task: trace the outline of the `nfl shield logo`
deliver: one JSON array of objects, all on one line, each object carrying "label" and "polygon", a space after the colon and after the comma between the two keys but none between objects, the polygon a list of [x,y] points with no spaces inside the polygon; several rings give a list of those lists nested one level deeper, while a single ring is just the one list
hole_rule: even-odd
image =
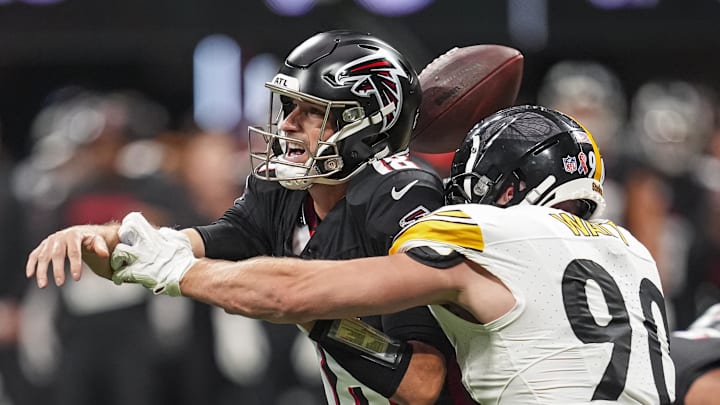
[{"label": "nfl shield logo", "polygon": [[567,157],[562,158],[563,162],[564,170],[569,173],[574,173],[577,169],[577,159],[573,156],[568,155]]}]

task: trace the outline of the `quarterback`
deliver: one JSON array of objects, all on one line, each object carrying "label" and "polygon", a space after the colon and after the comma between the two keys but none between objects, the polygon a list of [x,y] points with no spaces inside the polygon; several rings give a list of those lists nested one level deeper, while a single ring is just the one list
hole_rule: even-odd
[{"label": "quarterback", "polygon": [[[232,264],[237,260],[260,256],[278,256],[333,260],[386,255],[394,237],[406,223],[443,205],[443,186],[438,176],[417,166],[408,156],[408,146],[422,96],[417,74],[407,59],[387,43],[371,35],[347,31],[333,31],[316,34],[296,47],[285,59],[275,77],[267,85],[273,100],[267,125],[249,128],[253,174],[247,181],[244,195],[215,223],[174,232],[175,240],[188,250],[164,250],[155,257],[158,265],[168,258],[184,258],[189,265],[198,257],[222,260],[214,263]],[[363,317],[358,327],[372,326],[385,339],[394,339],[397,350],[393,362],[380,364],[363,353],[347,352],[327,341],[315,345],[328,404],[389,404],[389,399],[402,403],[460,403],[462,388],[459,382],[451,389],[446,387],[446,364],[455,365],[452,347],[428,309],[423,306],[396,313]],[[67,257],[73,278],[79,279],[84,261],[98,274],[111,277],[109,256],[118,241],[118,224],[72,227],[48,236],[28,257],[27,276],[36,275],[39,287],[47,286],[47,270],[51,262],[56,285],[64,284],[64,262]],[[168,294],[178,294],[177,285],[165,284]]]}]

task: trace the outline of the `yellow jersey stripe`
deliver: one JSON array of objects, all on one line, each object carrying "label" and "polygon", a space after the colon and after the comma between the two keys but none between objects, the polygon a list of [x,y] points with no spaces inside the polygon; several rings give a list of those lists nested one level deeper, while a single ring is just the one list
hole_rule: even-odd
[{"label": "yellow jersey stripe", "polygon": [[412,240],[428,240],[450,245],[454,245],[479,251],[484,251],[484,240],[482,232],[480,228],[477,224],[473,223],[472,224],[448,221],[437,219],[427,219],[416,223],[404,230],[401,234],[397,236],[390,249],[389,254],[396,254],[404,244]]}]

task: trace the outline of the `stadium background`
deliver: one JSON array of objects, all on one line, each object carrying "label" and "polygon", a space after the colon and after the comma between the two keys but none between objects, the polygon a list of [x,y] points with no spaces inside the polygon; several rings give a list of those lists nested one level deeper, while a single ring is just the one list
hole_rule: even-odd
[{"label": "stadium background", "polygon": [[[517,47],[526,55],[523,97],[531,100],[541,77],[552,63],[565,58],[592,58],[608,64],[621,76],[630,94],[641,82],[652,78],[665,77],[714,81],[720,65],[720,29],[717,24],[720,2],[713,0],[659,0],[503,1],[416,1],[427,6],[414,13],[398,16],[383,16],[352,0],[300,1],[286,3],[310,4],[305,15],[284,16],[274,12],[262,1],[145,1],[39,0],[31,1],[3,0],[0,4],[0,86],[2,118],[6,128],[5,135],[16,155],[26,153],[29,146],[27,138],[28,123],[50,91],[71,81],[106,88],[130,86],[140,89],[164,104],[176,115],[185,113],[192,105],[192,57],[197,44],[207,35],[224,34],[238,42],[244,62],[261,53],[283,56],[302,39],[318,31],[341,27],[368,31],[389,40],[409,56],[419,70],[436,56],[452,47],[484,43],[496,43]],[[510,16],[518,21],[511,25]]]},{"label": "stadium background", "polygon": [[[322,403],[311,354],[297,348],[295,329],[235,320],[225,327],[217,314],[197,304],[157,299],[119,297],[117,306],[88,314],[73,292],[39,291],[21,277],[26,254],[43,236],[71,223],[103,219],[68,205],[97,185],[84,172],[111,170],[87,156],[125,157],[128,172],[115,172],[108,178],[139,177],[149,149],[131,149],[144,158],[128,158],[127,146],[153,140],[166,153],[154,170],[173,181],[156,185],[111,182],[116,189],[99,188],[113,199],[113,210],[144,207],[168,223],[185,226],[212,221],[241,191],[244,169],[235,166],[207,167],[209,162],[226,162],[244,154],[245,127],[265,120],[263,84],[283,56],[304,39],[319,31],[340,28],[368,31],[392,43],[410,58],[418,71],[438,55],[455,46],[492,43],[515,47],[525,55],[525,72],[518,102],[538,102],[549,71],[563,61],[584,61],[603,66],[621,85],[616,89],[607,81],[598,82],[606,91],[590,94],[593,86],[574,88],[575,102],[609,110],[617,124],[609,135],[604,127],[594,128],[610,169],[609,197],[616,208],[609,215],[632,230],[656,255],[671,308],[673,329],[683,327],[697,314],[720,298],[720,138],[717,96],[720,67],[720,0],[355,0],[177,1],[0,0],[0,186],[1,213],[0,286],[0,404],[71,403],[124,403],[109,385],[83,393],[71,372],[73,363],[88,366],[87,378],[108,376],[116,366],[96,361],[107,355],[98,339],[121,340],[120,333],[152,326],[153,342],[140,348],[132,339],[112,349],[152,374],[137,373],[137,381],[155,381],[155,386],[139,389],[150,403],[246,403],[307,404]],[[108,96],[129,91],[135,95],[116,108],[151,110],[158,114],[129,114],[114,130],[123,133],[121,142],[105,143],[107,128],[77,127],[78,120],[41,120],[42,113],[62,105],[92,110]],[[142,203],[117,206],[117,192]],[[225,182],[216,179],[229,172],[237,175]],[[184,205],[173,191],[189,194]],[[73,134],[73,128],[82,128],[93,134]],[[50,308],[61,315],[47,317]]]}]

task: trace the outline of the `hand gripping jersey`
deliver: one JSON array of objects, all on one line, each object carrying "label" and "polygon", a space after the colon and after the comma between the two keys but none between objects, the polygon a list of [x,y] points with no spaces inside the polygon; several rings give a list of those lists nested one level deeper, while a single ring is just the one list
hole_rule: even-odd
[{"label": "hand gripping jersey", "polygon": [[[234,260],[258,256],[297,256],[310,259],[345,259],[386,255],[394,236],[410,221],[441,206],[443,202],[442,183],[434,174],[420,169],[407,158],[407,154],[400,154],[376,162],[351,180],[345,198],[336,205],[320,223],[313,224],[304,208],[310,195],[304,190],[289,190],[276,183],[249,177],[244,195],[216,223],[196,228],[204,238],[207,257]],[[356,380],[319,346],[318,353],[328,404],[389,404],[388,400]],[[452,351],[441,330],[426,308],[409,309],[406,316],[391,316],[392,322],[382,321],[380,317],[366,317],[362,319],[375,327],[396,338],[421,340],[435,346],[445,344]]]},{"label": "hand gripping jersey", "polygon": [[507,208],[473,204],[445,207],[423,218],[399,234],[390,252],[406,251],[414,247],[429,247],[440,256],[450,256],[456,252],[481,265],[505,284],[516,298],[516,305],[506,315],[486,324],[465,321],[443,306],[434,305],[430,308],[456,350],[465,385],[475,400],[484,404],[582,404],[611,403],[634,404],[669,404],[674,397],[674,368],[668,352],[668,338],[664,301],[657,269],[648,251],[628,232],[610,221],[586,221],[560,210],[538,206],[520,205]]}]

